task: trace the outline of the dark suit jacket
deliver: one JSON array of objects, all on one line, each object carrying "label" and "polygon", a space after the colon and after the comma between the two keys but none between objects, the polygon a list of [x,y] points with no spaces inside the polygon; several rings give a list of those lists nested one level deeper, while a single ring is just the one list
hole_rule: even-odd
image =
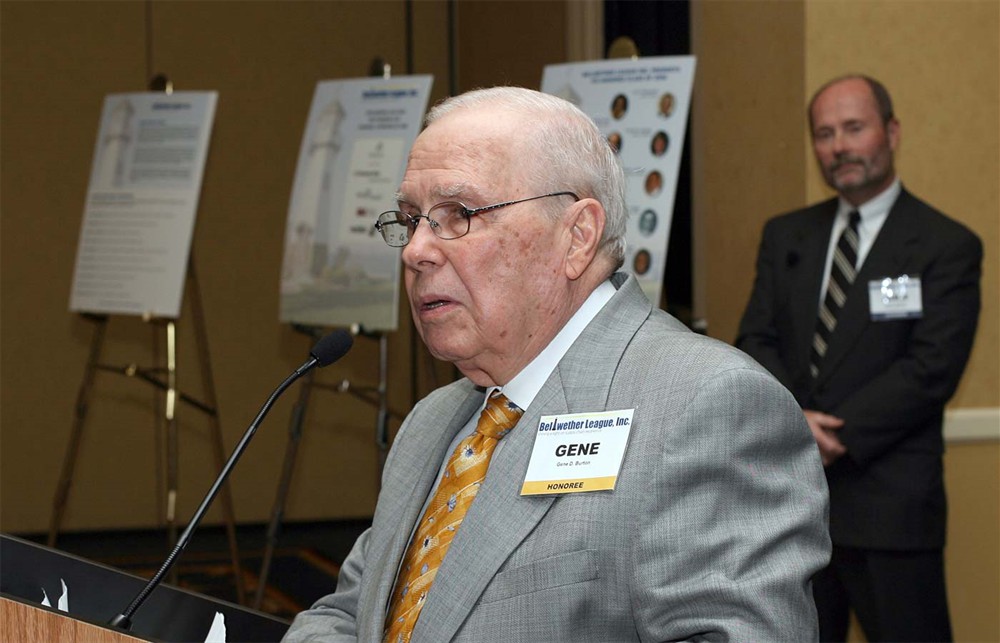
[{"label": "dark suit jacket", "polygon": [[[885,549],[920,549],[944,547],[946,510],[942,471],[944,405],[955,391],[970,353],[979,313],[982,244],[975,234],[903,190],[891,209],[850,290],[816,380],[809,375],[810,348],[815,327],[824,264],[837,203],[834,199],[775,218],[765,225],[752,295],[742,320],[736,344],[760,362],[790,389],[802,407],[832,414],[846,421],[838,434],[848,453],[826,469],[831,498],[830,528],[834,545]],[[869,317],[868,281],[903,274],[921,277],[923,316],[918,319],[874,321]]]}]

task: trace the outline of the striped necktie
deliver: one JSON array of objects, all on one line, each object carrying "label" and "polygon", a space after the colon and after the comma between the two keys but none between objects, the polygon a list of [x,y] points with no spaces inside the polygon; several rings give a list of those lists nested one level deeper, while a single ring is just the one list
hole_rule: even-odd
[{"label": "striped necktie", "polygon": [[842,232],[835,249],[825,298],[819,309],[810,357],[810,372],[813,378],[817,377],[822,360],[826,353],[829,341],[837,325],[837,318],[846,300],[847,294],[856,277],[856,267],[859,245],[858,226],[861,218],[858,210],[850,213],[849,225]]},{"label": "striped necktie", "polygon": [[500,439],[513,428],[523,411],[497,390],[489,399],[479,419],[474,433],[460,442],[447,464],[442,479],[413,536],[400,569],[391,602],[384,641],[388,643],[405,643],[409,641],[431,585],[454,537],[486,474],[491,457]]}]

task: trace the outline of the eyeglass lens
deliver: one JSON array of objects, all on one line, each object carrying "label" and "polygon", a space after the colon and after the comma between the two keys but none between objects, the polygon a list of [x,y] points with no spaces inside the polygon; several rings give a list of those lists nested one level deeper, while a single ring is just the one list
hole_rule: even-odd
[{"label": "eyeglass lens", "polygon": [[442,239],[453,239],[465,235],[469,229],[469,218],[466,214],[467,210],[460,202],[445,202],[436,205],[430,209],[426,215],[421,215],[415,208],[412,212],[392,211],[384,213],[379,218],[382,234],[388,245],[395,247],[405,246],[418,225],[421,218],[426,218],[433,232]]}]

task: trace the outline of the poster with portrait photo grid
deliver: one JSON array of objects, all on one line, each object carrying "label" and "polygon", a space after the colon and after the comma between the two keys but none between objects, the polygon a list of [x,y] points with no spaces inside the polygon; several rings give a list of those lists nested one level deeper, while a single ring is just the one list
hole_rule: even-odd
[{"label": "poster with portrait photo grid", "polygon": [[626,259],[624,268],[634,274],[647,297],[655,304],[660,301],[677,182],[685,136],[695,69],[695,59],[692,55],[584,62],[545,66],[541,91],[569,100],[592,118],[621,159],[625,174],[628,214]]}]

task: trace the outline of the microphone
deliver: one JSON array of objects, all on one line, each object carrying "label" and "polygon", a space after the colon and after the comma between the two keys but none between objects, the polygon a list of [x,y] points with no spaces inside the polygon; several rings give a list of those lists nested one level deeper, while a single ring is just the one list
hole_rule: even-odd
[{"label": "microphone", "polygon": [[345,355],[351,348],[353,344],[352,334],[344,330],[337,330],[326,335],[317,341],[310,351],[310,358],[296,371],[300,376],[315,366],[324,367],[334,363]]},{"label": "microphone", "polygon": [[343,357],[353,345],[353,336],[345,330],[336,330],[319,339],[311,349],[309,358],[291,374],[273,391],[251,423],[193,516],[173,549],[157,572],[123,612],[114,617],[108,624],[128,631],[132,624],[131,618],[161,581],[188,544],[195,530],[261,423],[278,397],[294,382],[313,368],[328,366]]}]

